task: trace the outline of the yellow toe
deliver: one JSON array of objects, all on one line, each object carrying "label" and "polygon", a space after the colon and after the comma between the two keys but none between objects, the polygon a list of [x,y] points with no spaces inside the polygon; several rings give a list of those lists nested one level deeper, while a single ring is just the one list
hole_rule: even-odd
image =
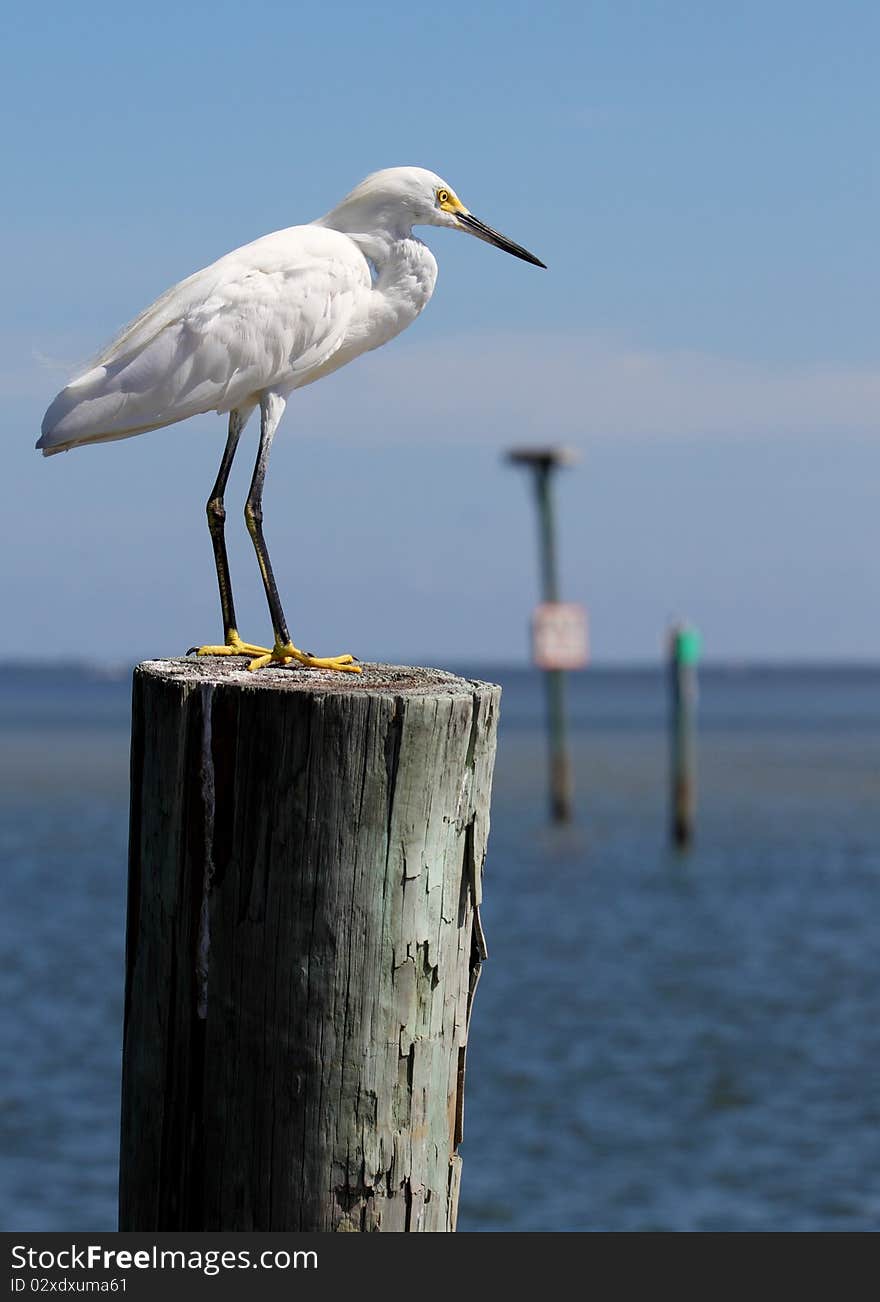
[{"label": "yellow toe", "polygon": [[311,656],[301,651],[290,643],[276,645],[271,652],[264,651],[253,659],[248,666],[250,671],[256,671],[272,664],[286,666],[295,663],[307,668],[332,670],[342,672],[360,673],[361,669],[354,661],[354,657],[349,654],[324,658]]},{"label": "yellow toe", "polygon": [[232,630],[223,645],[208,645],[197,648],[196,654],[200,656],[213,655],[224,656],[258,656],[271,658],[272,653],[268,648],[244,642],[240,638],[236,631]]}]

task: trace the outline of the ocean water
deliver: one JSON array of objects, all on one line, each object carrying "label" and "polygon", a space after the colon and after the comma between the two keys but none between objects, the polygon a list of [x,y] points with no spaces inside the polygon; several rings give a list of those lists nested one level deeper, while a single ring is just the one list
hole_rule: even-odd
[{"label": "ocean water", "polygon": [[[485,668],[475,672],[504,686],[483,915],[490,953],[475,1002],[468,1059],[460,1231],[804,1231],[877,1230],[880,1219],[880,670],[708,669],[701,674],[699,835],[691,853],[678,855],[666,847],[665,684],[661,672],[591,670],[568,681],[578,792],[575,825],[555,830],[546,822],[542,683],[533,672]],[[7,1230],[108,1230],[115,1223],[128,775],[129,680],[58,668],[36,672],[6,667],[0,678],[0,859],[3,869],[0,951],[4,1071],[0,1077],[0,1228]]]}]

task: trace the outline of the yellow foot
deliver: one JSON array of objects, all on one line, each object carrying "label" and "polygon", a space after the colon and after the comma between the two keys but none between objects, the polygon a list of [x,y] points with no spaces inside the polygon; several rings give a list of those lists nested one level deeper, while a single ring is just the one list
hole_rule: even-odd
[{"label": "yellow foot", "polygon": [[335,671],[361,673],[360,667],[354,663],[354,656],[348,655],[325,658],[317,658],[304,653],[288,642],[284,644],[277,643],[271,652],[265,651],[252,660],[248,667],[251,672],[273,664],[287,665],[294,662],[308,668],[337,670]]},{"label": "yellow foot", "polygon": [[235,630],[231,630],[224,645],[207,645],[195,649],[197,655],[202,656],[210,655],[229,656],[235,655],[253,657],[271,656],[269,649],[261,646],[243,642]]}]

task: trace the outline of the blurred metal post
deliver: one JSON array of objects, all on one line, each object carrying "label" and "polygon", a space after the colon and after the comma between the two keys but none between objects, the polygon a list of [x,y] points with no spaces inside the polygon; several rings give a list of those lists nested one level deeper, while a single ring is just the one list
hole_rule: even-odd
[{"label": "blurred metal post", "polygon": [[696,722],[698,691],[697,667],[701,646],[700,634],[688,624],[678,624],[670,630],[669,643],[670,717],[670,830],[673,844],[680,849],[688,849],[693,841],[696,806],[697,772],[696,743]]},{"label": "blurred metal post", "polygon": [[[559,586],[557,558],[555,512],[552,485],[553,472],[560,467],[571,465],[578,460],[578,454],[569,448],[514,448],[506,454],[509,462],[529,468],[532,473],[538,514],[539,554],[542,599],[546,606],[559,604]],[[573,775],[567,736],[565,698],[565,674],[562,668],[545,668],[549,751],[549,777],[551,817],[558,822],[571,821],[573,802]]]}]

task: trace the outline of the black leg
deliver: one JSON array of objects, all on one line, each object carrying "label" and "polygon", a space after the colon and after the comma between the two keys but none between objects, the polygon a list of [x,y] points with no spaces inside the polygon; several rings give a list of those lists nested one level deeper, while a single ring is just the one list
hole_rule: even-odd
[{"label": "black leg", "polygon": [[208,522],[214,553],[223,620],[224,636],[227,641],[237,631],[237,626],[225,540],[225,518],[224,493],[244,423],[240,412],[234,409],[230,414],[227,440],[218,474],[206,507]]},{"label": "black leg", "polygon": [[301,651],[292,645],[262,529],[262,496],[272,441],[285,407],[285,399],[274,393],[270,393],[261,399],[261,428],[259,449],[245,509],[246,524],[254,545],[269,607],[275,636],[275,646],[272,651],[256,654],[248,668],[253,671],[274,662],[286,666],[294,662],[309,668],[334,670],[358,673],[362,672],[351,655],[318,658]]},{"label": "black leg", "polygon": [[261,428],[259,448],[245,510],[246,524],[254,545],[264,585],[276,640],[279,645],[288,645],[290,638],[262,529],[262,495],[272,441],[285,407],[285,401],[277,395],[270,394],[261,400]]}]

